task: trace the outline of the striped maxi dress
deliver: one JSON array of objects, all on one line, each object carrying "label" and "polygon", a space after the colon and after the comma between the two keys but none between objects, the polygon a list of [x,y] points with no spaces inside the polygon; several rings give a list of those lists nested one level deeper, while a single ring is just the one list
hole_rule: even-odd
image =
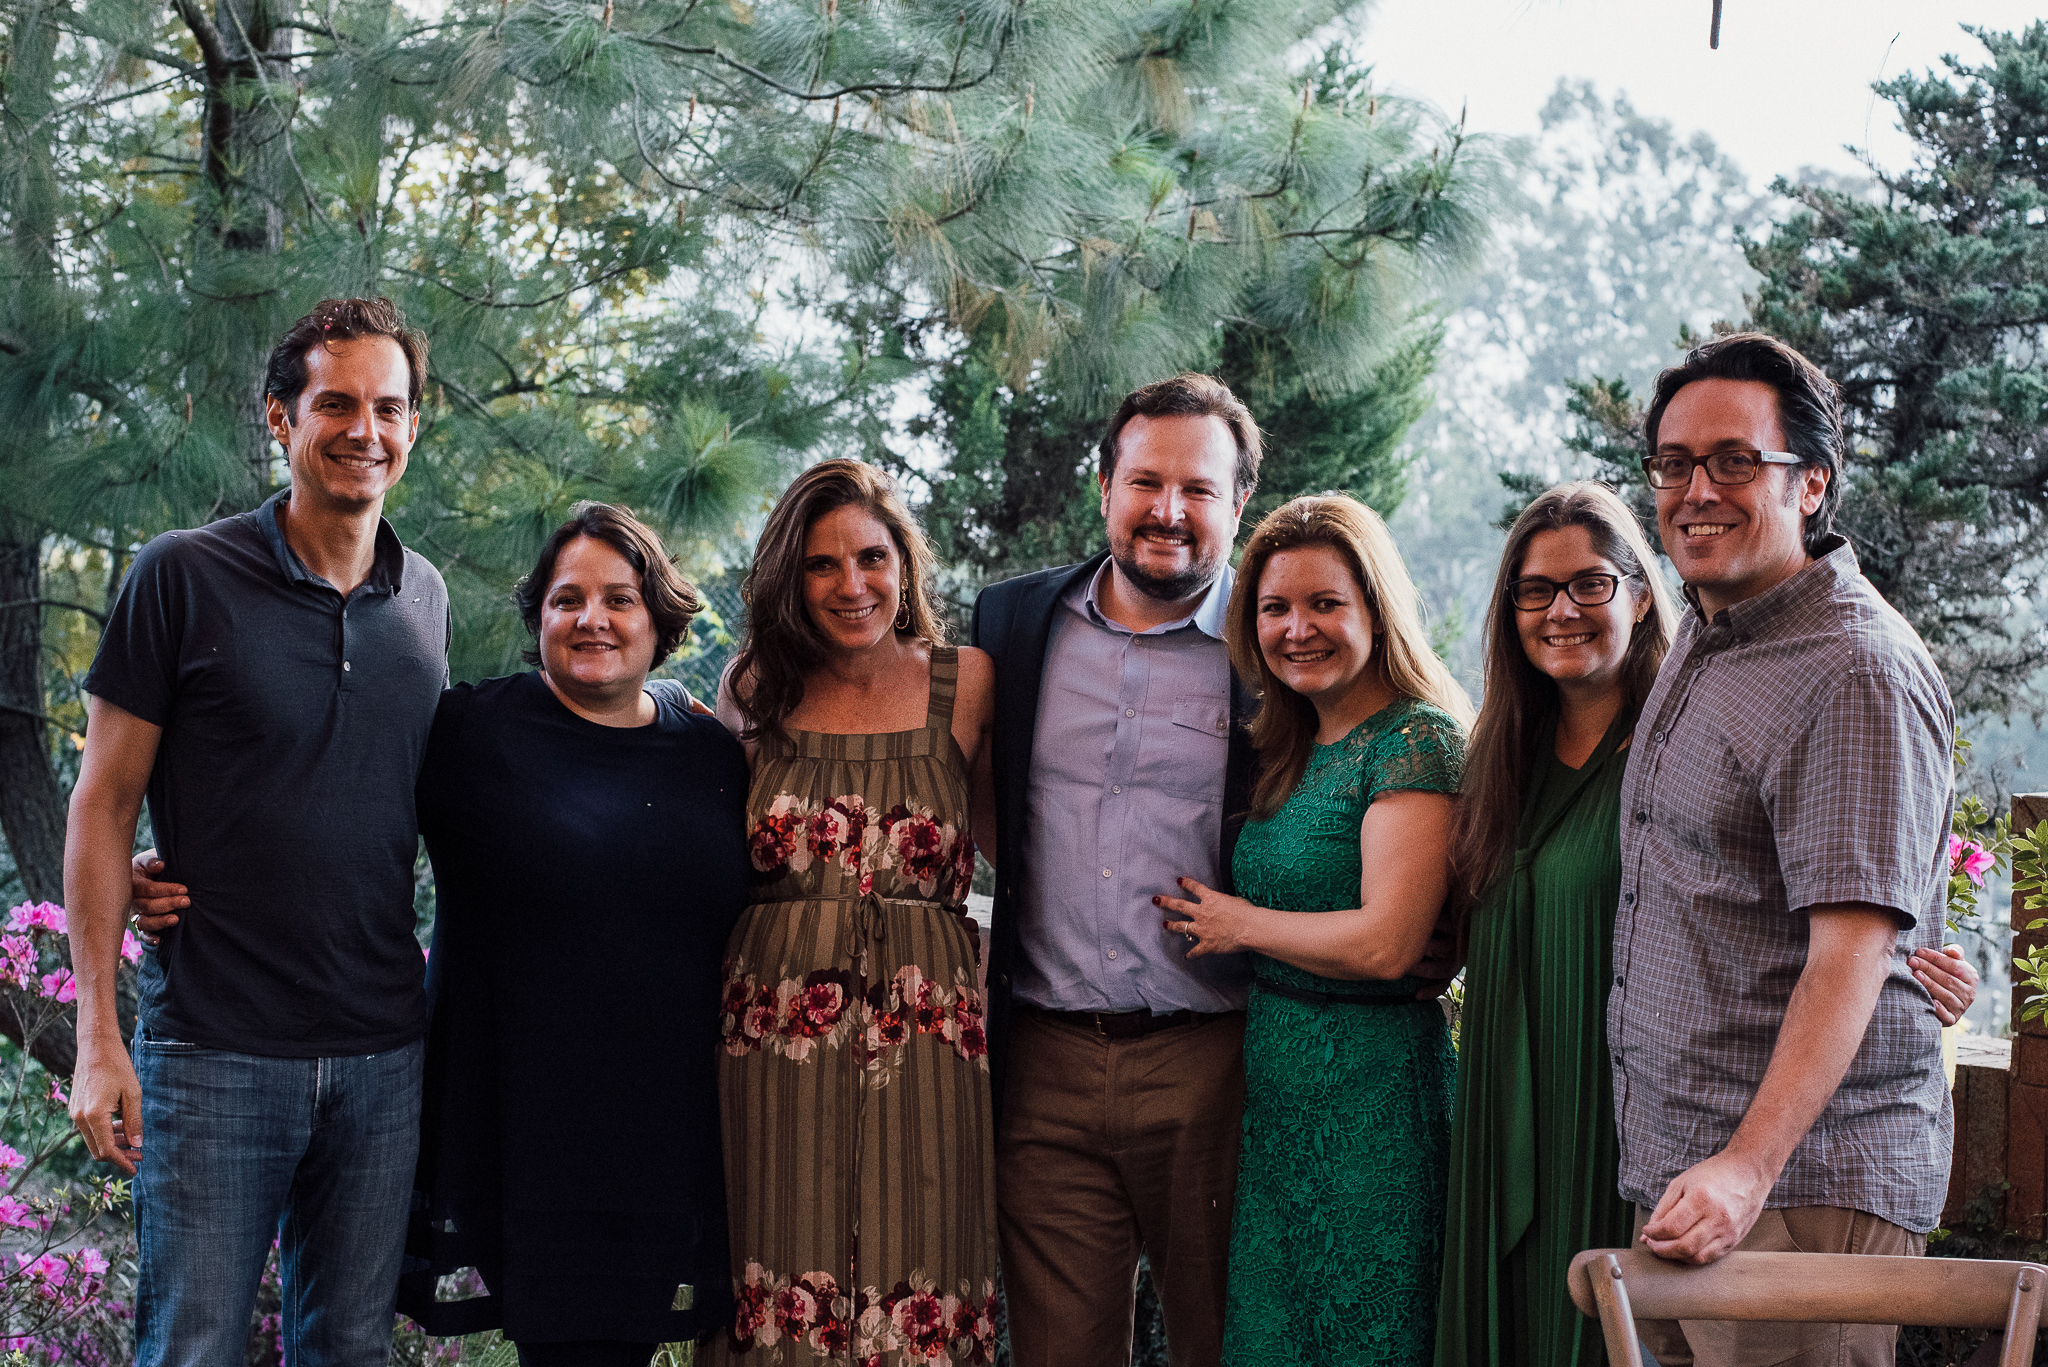
[{"label": "striped maxi dress", "polygon": [[707,1360],[756,1367],[837,1362],[883,1366],[993,1361],[996,1249],[991,1102],[982,998],[977,986],[978,933],[963,912],[974,864],[965,761],[950,731],[958,667],[956,648],[933,647],[927,719],[921,729],[887,734],[763,736],[747,801],[755,896],[729,941],[723,1006],[720,1090],[737,1304],[734,1324],[708,1345]]}]

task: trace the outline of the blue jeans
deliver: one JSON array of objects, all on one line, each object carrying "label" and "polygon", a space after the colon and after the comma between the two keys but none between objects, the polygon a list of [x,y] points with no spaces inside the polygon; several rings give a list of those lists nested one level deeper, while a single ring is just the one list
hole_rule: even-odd
[{"label": "blue jeans", "polygon": [[283,1298],[281,1339],[288,1367],[383,1367],[390,1355],[395,1295],[417,1155],[423,1041],[374,1055],[311,1059],[254,1056],[153,1037],[138,1027],[134,1053],[142,1091],[143,1145],[133,1189],[139,1251],[136,1309],[137,1367],[242,1367],[258,1287],[272,1238],[279,1240]]}]

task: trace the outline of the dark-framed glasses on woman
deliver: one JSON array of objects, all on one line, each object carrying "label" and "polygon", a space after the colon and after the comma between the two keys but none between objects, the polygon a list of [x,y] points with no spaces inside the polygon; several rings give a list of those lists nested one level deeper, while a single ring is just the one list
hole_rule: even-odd
[{"label": "dark-framed glasses on woman", "polygon": [[1527,611],[1541,611],[1549,608],[1558,592],[1562,589],[1574,604],[1585,607],[1601,606],[1613,600],[1620,580],[1636,578],[1636,574],[1618,575],[1603,573],[1593,573],[1576,577],[1564,583],[1536,577],[1526,577],[1512,581],[1508,587],[1508,595],[1515,608]]},{"label": "dark-framed glasses on woman", "polygon": [[1800,465],[1801,458],[1789,452],[1738,448],[1718,451],[1704,456],[1681,454],[1661,454],[1645,457],[1643,467],[1649,484],[1655,489],[1674,489],[1689,486],[1694,468],[1704,466],[1711,482],[1718,485],[1737,485],[1753,482],[1763,464]]}]

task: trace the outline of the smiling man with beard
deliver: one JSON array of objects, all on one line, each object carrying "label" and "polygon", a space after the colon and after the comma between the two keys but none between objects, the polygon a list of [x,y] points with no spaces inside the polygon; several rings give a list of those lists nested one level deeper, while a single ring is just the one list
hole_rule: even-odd
[{"label": "smiling man with beard", "polygon": [[[388,1360],[393,1304],[417,1147],[424,1003],[422,955],[413,937],[414,785],[447,670],[449,599],[436,568],[401,543],[380,512],[417,435],[427,344],[385,299],[327,300],[291,327],[272,353],[264,383],[269,431],[287,451],[292,484],[253,511],[156,538],[135,557],[86,678],[89,730],[71,808],[64,881],[80,1011],[70,1113],[93,1155],[132,1175],[140,1255],[135,1296],[138,1364],[240,1367],[266,1252],[281,1239],[284,1356],[302,1367],[370,1367]],[[138,812],[146,796],[158,846],[184,885],[179,923],[142,956],[133,1062],[120,1034],[115,995]]]},{"label": "smiling man with beard", "polygon": [[1231,825],[1249,806],[1250,748],[1237,721],[1252,705],[1230,670],[1222,630],[1233,577],[1227,560],[1260,464],[1260,435],[1246,408],[1216,379],[1190,373],[1134,391],[1114,415],[1101,444],[1098,478],[1110,549],[1084,562],[992,585],[977,602],[974,642],[995,657],[996,893],[989,980],[1002,1263],[1014,1360],[1022,1367],[1124,1364],[1130,1356],[1136,1264],[1142,1251],[1153,1269],[1175,1367],[1218,1362],[1243,1089],[1242,1037],[1249,970],[1239,955],[1186,959],[1186,941],[1163,931],[1151,896],[1175,891],[1181,873],[1217,887],[1228,878]]}]

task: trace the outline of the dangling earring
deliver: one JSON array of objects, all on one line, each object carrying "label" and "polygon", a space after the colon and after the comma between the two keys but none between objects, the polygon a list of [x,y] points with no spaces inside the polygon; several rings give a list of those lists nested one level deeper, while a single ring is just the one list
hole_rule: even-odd
[{"label": "dangling earring", "polygon": [[894,629],[898,631],[905,631],[910,628],[912,620],[911,611],[908,604],[907,593],[900,593],[900,606],[894,622]]}]

